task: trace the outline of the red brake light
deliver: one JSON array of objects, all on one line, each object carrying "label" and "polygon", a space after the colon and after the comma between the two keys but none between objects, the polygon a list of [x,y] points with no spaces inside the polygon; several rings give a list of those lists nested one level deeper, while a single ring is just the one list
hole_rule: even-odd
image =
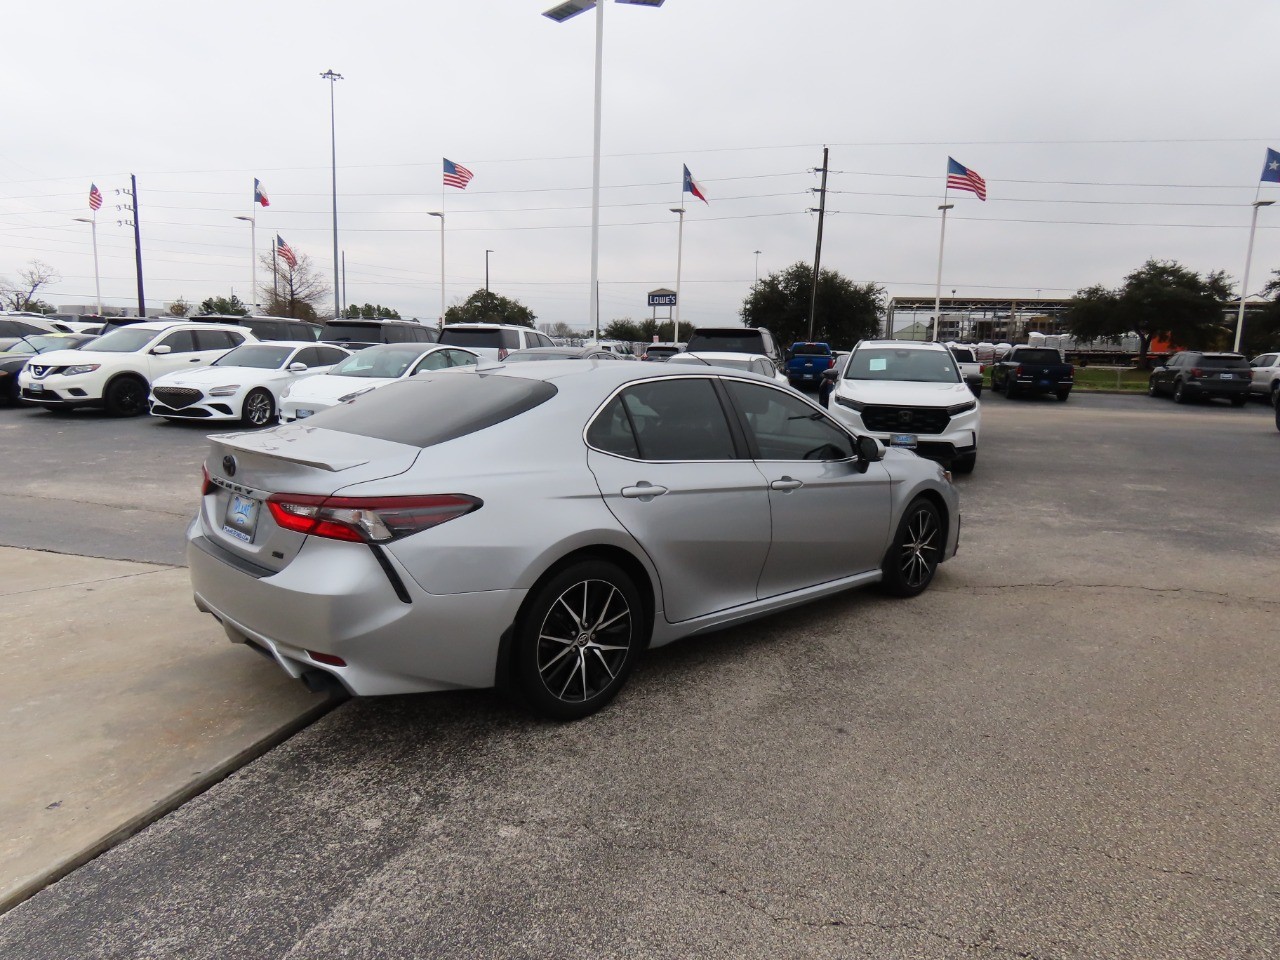
[{"label": "red brake light", "polygon": [[980,374],[985,374],[986,364],[979,364],[980,369],[979,370]]},{"label": "red brake light", "polygon": [[1200,368],[1192,368],[1190,371],[1190,376],[1194,378],[1199,378],[1203,376],[1203,370]]},{"label": "red brake light", "polygon": [[499,347],[498,352],[498,360],[505,360],[509,353],[508,349],[504,347]]},{"label": "red brake light", "polygon": [[1015,376],[1024,376],[1023,368],[1020,364],[1015,371]]},{"label": "red brake light", "polygon": [[344,659],[335,655],[323,653],[317,651],[307,650],[306,652],[311,659],[317,662],[333,666],[344,667],[347,665]]},{"label": "red brake light", "polygon": [[331,497],[289,494],[275,494],[268,499],[267,505],[275,522],[282,528],[304,534],[352,542],[384,543],[402,538],[462,516],[480,507],[483,503],[478,498],[455,494],[401,497]]},{"label": "red brake light", "polygon": [[829,369],[835,366],[835,361],[834,357],[828,357],[827,368]]}]

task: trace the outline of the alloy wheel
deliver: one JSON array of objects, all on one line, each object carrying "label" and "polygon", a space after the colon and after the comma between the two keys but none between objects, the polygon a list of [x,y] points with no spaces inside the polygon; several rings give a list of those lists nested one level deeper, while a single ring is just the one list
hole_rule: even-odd
[{"label": "alloy wheel", "polygon": [[539,630],[536,657],[537,671],[544,687],[557,700],[567,703],[583,703],[603,692],[616,678],[627,660],[634,636],[633,613],[622,591],[606,580],[588,579],[571,585],[551,604]]},{"label": "alloy wheel", "polygon": [[254,391],[246,398],[244,406],[244,417],[251,424],[255,426],[265,426],[269,421],[273,412],[273,404],[270,396],[262,391]]},{"label": "alloy wheel", "polygon": [[938,541],[940,532],[936,516],[931,510],[919,509],[909,520],[900,558],[900,568],[903,580],[908,587],[916,589],[929,580],[938,561]]}]

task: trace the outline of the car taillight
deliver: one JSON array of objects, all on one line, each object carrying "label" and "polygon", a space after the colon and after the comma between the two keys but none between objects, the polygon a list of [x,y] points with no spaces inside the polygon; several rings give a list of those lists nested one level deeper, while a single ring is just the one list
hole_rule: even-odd
[{"label": "car taillight", "polygon": [[1193,378],[1201,378],[1204,374],[1202,368],[1192,368],[1190,371],[1190,376]]},{"label": "car taillight", "polygon": [[1074,365],[1067,364],[1067,370],[1066,374],[1069,378],[1074,376]]},{"label": "car taillight", "polygon": [[835,358],[829,357],[827,361],[827,368],[829,369],[835,366]]},{"label": "car taillight", "polygon": [[498,360],[504,360],[507,358],[509,351],[504,347],[500,347],[498,350]]},{"label": "car taillight", "polygon": [[332,497],[290,494],[274,494],[266,501],[274,521],[282,528],[303,534],[353,542],[384,543],[414,534],[462,516],[482,506],[482,501],[473,497],[455,494],[401,497]]},{"label": "car taillight", "polygon": [[1015,371],[1015,375],[1020,377],[1024,375],[1023,367],[1020,364]]},{"label": "car taillight", "polygon": [[986,367],[986,364],[979,364],[979,373],[984,375]]},{"label": "car taillight", "polygon": [[202,483],[201,486],[201,496],[205,496],[211,492],[213,485],[208,472],[204,464],[201,464]]}]

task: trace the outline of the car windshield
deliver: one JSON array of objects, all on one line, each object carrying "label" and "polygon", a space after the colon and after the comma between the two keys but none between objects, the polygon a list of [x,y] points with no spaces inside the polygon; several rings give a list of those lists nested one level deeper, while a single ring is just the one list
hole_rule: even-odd
[{"label": "car windshield", "polygon": [[558,351],[544,350],[535,351],[531,350],[513,352],[504,359],[506,363],[517,362],[553,360],[574,359],[580,359],[584,356],[581,351],[574,349],[569,349]]},{"label": "car windshield", "polygon": [[409,368],[423,353],[420,346],[384,346],[370,348],[349,357],[331,369],[330,375],[364,378],[396,379],[404,375]]},{"label": "car windshield", "polygon": [[763,354],[763,338],[758,332],[744,328],[741,332],[733,330],[715,331],[700,331],[691,336],[686,346],[686,351],[693,352],[700,350],[715,352],[729,352]]},{"label": "car windshield", "polygon": [[1022,362],[1036,364],[1056,364],[1061,362],[1061,356],[1055,349],[1030,349],[1016,351],[1010,359],[1016,362]]},{"label": "car windshield", "polygon": [[919,382],[960,382],[959,372],[949,351],[884,347],[870,347],[856,350],[852,355],[845,372],[845,379]]},{"label": "car windshield", "polygon": [[124,327],[106,334],[81,348],[87,352],[117,352],[124,353],[135,352],[141,349],[158,336],[159,331],[152,329],[139,329],[135,327]]},{"label": "car windshield", "polygon": [[247,344],[234,349],[214,362],[213,366],[258,368],[259,369],[280,369],[293,351],[293,347],[281,347]]}]

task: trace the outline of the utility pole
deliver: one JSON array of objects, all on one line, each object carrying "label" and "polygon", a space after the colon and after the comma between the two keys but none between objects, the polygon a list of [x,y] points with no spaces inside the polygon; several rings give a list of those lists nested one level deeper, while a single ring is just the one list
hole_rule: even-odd
[{"label": "utility pole", "polygon": [[820,266],[827,183],[829,147],[824,146],[821,183],[818,189],[820,200],[818,210],[818,224],[812,283],[811,304],[808,329],[808,338],[811,342],[814,337],[814,331],[816,311],[816,303],[820,270]]},{"label": "utility pole", "polygon": [[339,314],[340,317],[345,311],[347,303],[346,275],[345,268],[345,250],[343,250],[341,256],[341,270],[342,294],[341,301],[343,310]]},{"label": "utility pole", "polygon": [[140,242],[140,236],[136,176],[131,174],[131,188],[130,192],[132,211],[132,217],[135,245],[135,255],[138,307],[138,314],[141,319],[146,317],[142,261]]}]

